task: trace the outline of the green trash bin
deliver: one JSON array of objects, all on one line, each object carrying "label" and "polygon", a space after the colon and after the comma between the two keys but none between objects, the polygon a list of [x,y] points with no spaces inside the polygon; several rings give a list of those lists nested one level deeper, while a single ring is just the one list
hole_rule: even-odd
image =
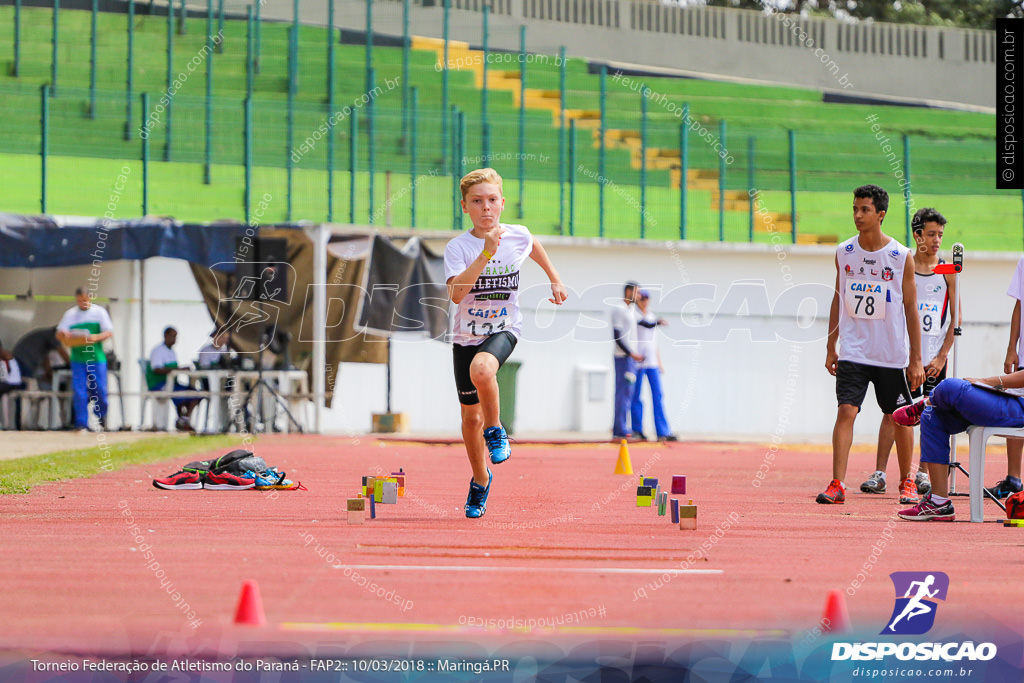
[{"label": "green trash bin", "polygon": [[499,401],[500,419],[507,433],[514,433],[517,375],[523,363],[516,361],[508,361],[499,368],[496,377],[499,388]]}]

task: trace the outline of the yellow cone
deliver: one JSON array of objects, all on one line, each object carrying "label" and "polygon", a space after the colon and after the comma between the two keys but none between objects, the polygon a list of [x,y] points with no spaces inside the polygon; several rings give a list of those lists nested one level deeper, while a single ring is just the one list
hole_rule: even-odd
[{"label": "yellow cone", "polygon": [[618,460],[614,472],[616,474],[625,474],[630,475],[633,473],[626,439],[623,439],[620,444]]}]

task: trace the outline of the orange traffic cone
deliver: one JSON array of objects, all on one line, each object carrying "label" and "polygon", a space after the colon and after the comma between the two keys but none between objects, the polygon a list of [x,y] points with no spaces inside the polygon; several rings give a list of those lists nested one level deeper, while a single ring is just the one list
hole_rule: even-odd
[{"label": "orange traffic cone", "polygon": [[838,590],[833,590],[828,593],[822,624],[822,631],[838,633],[846,633],[851,631],[851,627],[848,613],[843,596],[842,591]]},{"label": "orange traffic cone", "polygon": [[240,625],[261,626],[265,624],[264,612],[257,583],[252,580],[247,580],[243,584],[235,614],[234,622]]},{"label": "orange traffic cone", "polygon": [[633,472],[626,439],[622,439],[620,445],[618,459],[614,472],[616,474],[624,474],[631,475]]}]

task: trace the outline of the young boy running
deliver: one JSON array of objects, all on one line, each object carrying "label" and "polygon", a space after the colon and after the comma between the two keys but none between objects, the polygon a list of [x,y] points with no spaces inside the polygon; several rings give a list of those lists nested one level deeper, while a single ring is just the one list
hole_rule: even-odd
[{"label": "young boy running", "polygon": [[[914,399],[929,396],[932,390],[946,375],[946,361],[953,342],[955,325],[950,324],[952,317],[961,315],[955,309],[958,301],[955,275],[933,273],[934,268],[945,261],[939,258],[946,219],[935,208],[922,208],[915,213],[911,223],[916,246],[914,254],[914,277],[922,339],[922,355],[926,377],[923,386],[911,393]],[[885,415],[880,426],[875,471],[860,487],[864,493],[884,493],[886,489],[886,467],[894,439],[894,424],[891,416]],[[917,503],[915,493],[924,496],[930,492],[931,485],[923,463],[912,484],[907,479],[901,482],[900,503]]]},{"label": "young boy running", "polygon": [[499,223],[504,204],[501,176],[492,168],[482,168],[469,173],[461,179],[462,210],[470,216],[473,228],[451,240],[445,249],[444,264],[450,299],[458,306],[454,318],[453,341],[454,374],[461,408],[463,438],[473,474],[465,509],[466,517],[479,518],[485,514],[492,475],[484,460],[488,453],[492,465],[504,462],[511,454],[507,435],[499,420],[499,390],[495,374],[511,353],[520,337],[523,317],[518,304],[520,267],[530,257],[545,271],[551,283],[552,303],[561,305],[567,298],[566,290],[544,249],[525,226]]},{"label": "young boy running", "polygon": [[[853,435],[853,426],[870,383],[874,385],[876,400],[884,415],[889,416],[899,407],[911,405],[910,390],[922,385],[924,377],[920,348],[920,328],[918,323],[913,258],[909,249],[882,232],[881,227],[888,205],[888,193],[876,185],[864,185],[854,191],[853,215],[858,235],[837,246],[835,292],[831,306],[827,344],[826,369],[836,378],[837,416],[833,434],[833,477],[825,491],[817,495],[816,502],[823,504],[840,504],[845,502],[845,478]],[[895,436],[902,480],[909,478],[912,456],[912,434],[907,427],[898,426]]]}]

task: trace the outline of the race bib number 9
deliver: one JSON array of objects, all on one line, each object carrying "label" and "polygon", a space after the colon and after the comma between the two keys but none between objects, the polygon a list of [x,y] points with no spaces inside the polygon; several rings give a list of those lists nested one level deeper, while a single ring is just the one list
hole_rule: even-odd
[{"label": "race bib number 9", "polygon": [[884,320],[887,294],[887,285],[877,281],[859,281],[849,280],[846,285],[846,289],[844,299],[848,314],[855,318],[877,320]]},{"label": "race bib number 9", "polygon": [[463,333],[474,337],[485,337],[505,330],[511,323],[508,303],[504,301],[497,301],[493,302],[483,301],[476,303],[467,310],[467,314],[463,322]]},{"label": "race bib number 9", "polygon": [[929,301],[919,303],[919,317],[923,334],[930,336],[940,336],[945,334],[942,328],[940,306],[936,303]]}]

